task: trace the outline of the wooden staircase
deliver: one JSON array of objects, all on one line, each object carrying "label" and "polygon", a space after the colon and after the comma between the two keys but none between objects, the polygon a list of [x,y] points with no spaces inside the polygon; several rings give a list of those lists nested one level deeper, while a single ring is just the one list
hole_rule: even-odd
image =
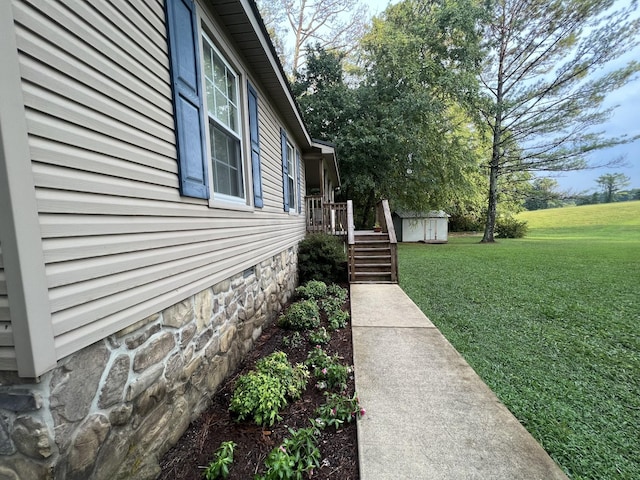
[{"label": "wooden staircase", "polygon": [[[349,250],[348,254],[349,276],[350,283],[398,283],[397,254],[397,244],[387,201],[383,200],[380,214],[383,232],[378,233],[373,231],[355,231],[350,227],[348,234],[348,240]],[[348,214],[353,213],[349,212],[351,205],[347,204]]]},{"label": "wooden staircase", "polygon": [[397,283],[393,281],[392,260],[392,251],[388,233],[377,233],[366,231],[357,231],[355,234],[355,243],[353,251],[353,261],[350,265],[353,267],[352,278],[352,283]]}]

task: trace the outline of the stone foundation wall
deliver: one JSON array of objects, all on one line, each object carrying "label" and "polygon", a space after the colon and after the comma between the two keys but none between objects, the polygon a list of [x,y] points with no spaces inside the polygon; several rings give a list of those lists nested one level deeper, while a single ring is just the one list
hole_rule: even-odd
[{"label": "stone foundation wall", "polygon": [[159,474],[158,460],[180,437],[189,425],[208,405],[217,387],[233,371],[261,333],[264,325],[272,320],[288,300],[296,285],[297,251],[290,249],[244,272],[212,286],[93,345],[60,361],[57,368],[43,376],[38,383],[29,383],[5,372],[0,372],[0,480],[51,479],[78,480],[153,479]]}]

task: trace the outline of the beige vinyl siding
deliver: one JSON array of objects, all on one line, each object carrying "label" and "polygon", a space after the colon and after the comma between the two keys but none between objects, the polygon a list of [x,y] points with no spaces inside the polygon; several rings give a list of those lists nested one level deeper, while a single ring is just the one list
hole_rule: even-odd
[{"label": "beige vinyl siding", "polygon": [[13,2],[28,129],[57,356],[61,358],[73,352],[297,244],[305,232],[304,217],[282,212],[282,169],[280,153],[280,123],[277,111],[261,95],[259,112],[264,209],[211,209],[204,200],[180,197],[179,193],[163,2],[150,0],[128,3],[116,1],[54,2],[30,0]]}]

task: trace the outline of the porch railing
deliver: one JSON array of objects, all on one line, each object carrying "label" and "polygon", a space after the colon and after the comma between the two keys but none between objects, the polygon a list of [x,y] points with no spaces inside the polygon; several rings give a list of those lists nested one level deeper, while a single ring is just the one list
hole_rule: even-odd
[{"label": "porch railing", "polygon": [[376,207],[376,222],[380,224],[382,228],[382,232],[388,233],[391,255],[391,272],[392,282],[398,283],[398,264],[397,243],[397,239],[390,209],[388,200],[384,199],[379,201]]},{"label": "porch railing", "polygon": [[336,203],[324,202],[321,195],[305,196],[306,206],[306,220],[308,232],[317,233],[321,232],[330,234],[343,236],[347,235],[347,203]]}]

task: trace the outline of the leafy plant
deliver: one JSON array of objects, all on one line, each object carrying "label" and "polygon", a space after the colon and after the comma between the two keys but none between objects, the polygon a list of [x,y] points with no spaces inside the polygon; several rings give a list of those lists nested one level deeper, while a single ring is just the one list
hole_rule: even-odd
[{"label": "leafy plant", "polygon": [[310,299],[319,300],[323,298],[327,295],[328,289],[326,283],[322,281],[318,280],[311,280],[300,286],[295,290],[296,294],[305,299]]},{"label": "leafy plant", "polygon": [[330,357],[320,346],[316,346],[309,354],[305,363],[313,368],[314,375],[318,381],[316,386],[321,389],[332,389],[336,388],[343,389],[346,387],[346,382],[349,375],[352,371],[351,367],[344,365],[340,363],[341,358],[336,355]]},{"label": "leafy plant", "polygon": [[214,480],[220,478],[227,478],[229,475],[229,468],[233,462],[234,449],[237,445],[232,441],[222,442],[215,454],[215,458],[206,468],[203,473],[206,480]]},{"label": "leafy plant", "polygon": [[309,376],[308,368],[302,364],[291,365],[288,360],[285,352],[275,352],[270,355],[259,360],[256,364],[256,371],[266,374],[276,378],[280,381],[285,394],[289,398],[293,400],[300,398],[306,386]]},{"label": "leafy plant", "polygon": [[343,244],[337,237],[322,233],[310,235],[300,242],[298,252],[298,268],[301,284],[311,280],[320,280],[326,283],[338,282],[346,280],[346,256]]},{"label": "leafy plant", "polygon": [[313,468],[319,468],[321,455],[317,445],[317,437],[319,433],[318,429],[314,426],[295,430],[289,428],[290,437],[286,438],[280,446],[275,448],[270,452],[265,461],[265,465],[267,469],[263,475],[255,476],[256,480],[274,480],[287,479],[302,480],[306,472],[313,472]]},{"label": "leafy plant", "polygon": [[354,420],[360,419],[367,411],[360,406],[357,394],[355,394],[351,397],[341,394],[325,392],[326,402],[316,409],[316,424],[321,428],[328,426],[333,426],[337,429],[345,422],[349,423]]},{"label": "leafy plant", "polygon": [[346,289],[339,286],[338,284],[333,283],[327,286],[327,295],[343,303],[347,299],[348,293]]},{"label": "leafy plant", "polygon": [[520,221],[511,217],[501,218],[496,221],[495,231],[497,238],[524,238],[528,231],[528,225],[526,221]]},{"label": "leafy plant", "polygon": [[315,300],[303,300],[291,304],[285,313],[279,318],[278,325],[283,328],[294,330],[307,330],[315,328],[320,325],[320,315],[318,305]]},{"label": "leafy plant", "polygon": [[309,341],[314,345],[321,345],[329,343],[331,337],[324,327],[320,327],[318,330],[312,331],[309,335]]},{"label": "leafy plant", "polygon": [[340,328],[344,328],[349,320],[350,316],[348,312],[339,310],[330,315],[328,318],[329,328],[331,330],[336,330]]},{"label": "leafy plant", "polygon": [[302,346],[304,342],[302,335],[298,331],[294,331],[291,336],[287,336],[283,337],[282,342],[284,346],[294,349],[296,349]]},{"label": "leafy plant", "polygon": [[256,424],[261,426],[274,424],[276,420],[280,420],[278,413],[287,403],[285,396],[285,389],[278,378],[265,373],[252,371],[240,377],[236,384],[229,408],[236,416],[237,420],[241,421],[251,417]]}]

